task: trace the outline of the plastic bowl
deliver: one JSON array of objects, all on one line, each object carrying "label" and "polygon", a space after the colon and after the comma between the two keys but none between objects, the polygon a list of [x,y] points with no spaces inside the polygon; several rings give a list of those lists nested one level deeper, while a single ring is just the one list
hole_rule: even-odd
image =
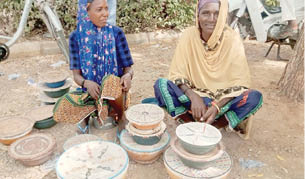
[{"label": "plastic bowl", "polygon": [[52,118],[54,117],[50,117],[50,118],[39,121],[36,122],[34,126],[35,128],[40,129],[44,129],[49,128],[55,125],[56,123],[56,121]]},{"label": "plastic bowl", "polygon": [[219,130],[213,126],[209,124],[197,122],[192,122],[188,123],[179,125],[176,129],[176,134],[178,138],[180,143],[185,150],[193,154],[200,155],[205,154],[209,152],[214,149],[221,140],[222,136]]},{"label": "plastic bowl", "polygon": [[56,88],[60,87],[64,85],[66,81],[66,79],[56,82],[45,82],[45,85],[50,88]]},{"label": "plastic bowl", "polygon": [[142,104],[154,104],[158,105],[158,100],[156,98],[150,97],[152,98],[146,98],[141,101]]},{"label": "plastic bowl", "polygon": [[70,87],[67,87],[69,88],[59,90],[57,91],[44,91],[44,93],[48,96],[52,98],[58,98],[62,96],[68,92],[69,92]]}]

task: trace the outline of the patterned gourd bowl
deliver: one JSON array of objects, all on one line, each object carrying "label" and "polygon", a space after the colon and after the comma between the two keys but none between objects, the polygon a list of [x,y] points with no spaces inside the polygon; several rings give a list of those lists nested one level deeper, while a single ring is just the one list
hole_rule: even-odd
[{"label": "patterned gourd bowl", "polygon": [[52,88],[48,86],[47,86],[45,82],[41,83],[38,84],[39,87],[41,91],[43,91],[45,95],[51,98],[58,98],[62,96],[68,92],[69,92],[70,87],[71,87],[73,82],[72,79],[69,79],[65,80],[65,81],[64,85],[56,88]]},{"label": "patterned gourd bowl", "polygon": [[23,116],[6,116],[8,117],[4,117],[0,118],[0,143],[2,143],[6,145],[9,145],[18,139],[22,138],[22,137],[26,136],[31,133],[34,123],[33,121]]},{"label": "patterned gourd bowl", "polygon": [[126,129],[132,137],[135,142],[141,145],[153,145],[158,143],[161,139],[166,129],[166,124],[163,122],[161,122],[160,125],[153,129],[149,130],[140,130],[136,128],[130,123],[127,124]]},{"label": "patterned gourd bowl", "polygon": [[70,87],[67,88],[58,90],[59,91],[44,91],[44,93],[48,96],[52,98],[57,98],[62,96],[68,92],[69,92]]},{"label": "patterned gourd bowl", "polygon": [[210,165],[216,160],[220,158],[223,154],[224,152],[224,147],[222,143],[221,142],[211,151],[207,153],[202,155],[198,155],[192,154],[188,152],[184,149],[176,137],[171,142],[171,146],[172,150],[176,153],[184,165],[188,166],[189,167],[199,169],[203,169]]},{"label": "patterned gourd bowl", "polygon": [[44,72],[44,73],[40,75],[40,80],[44,82],[43,84],[47,87],[52,88],[58,88],[64,86],[67,78],[67,74],[65,73],[59,72],[61,71],[57,71],[51,70],[53,71]]},{"label": "patterned gourd bowl", "polygon": [[27,166],[34,166],[39,165],[44,163],[51,158],[56,147],[56,141],[54,137],[48,134],[42,134],[37,134],[29,135],[29,136],[19,139],[10,146],[9,151],[9,155],[16,160],[20,161],[23,164]]},{"label": "patterned gourd bowl", "polygon": [[97,140],[93,141],[90,141],[73,146],[68,149],[61,155],[57,161],[56,166],[56,170],[57,178],[62,179],[82,179],[87,178],[93,179],[116,178],[124,178],[126,177],[129,164],[129,159],[126,151],[122,147],[117,144],[108,141]]},{"label": "patterned gourd bowl", "polygon": [[142,145],[135,142],[130,134],[125,130],[123,130],[120,135],[120,144],[127,152],[130,158],[136,162],[142,164],[150,164],[154,162],[158,159],[169,144],[170,140],[170,136],[168,132],[165,132],[163,136],[162,134],[161,140],[157,143],[152,145]]},{"label": "patterned gourd bowl", "polygon": [[49,128],[55,125],[56,123],[54,119],[53,118],[53,110],[54,106],[52,105],[43,105],[31,110],[25,114],[27,117],[35,122],[34,127],[38,129],[44,129]]},{"label": "patterned gourd bowl", "polygon": [[179,179],[184,178],[182,179],[204,178],[223,179],[228,177],[232,167],[232,161],[229,155],[224,150],[221,156],[213,161],[209,162],[208,161],[204,168],[199,168],[201,169],[191,167],[186,165],[182,162],[180,157],[176,154],[174,150],[170,147],[165,151],[163,161],[164,161],[164,165],[171,179]]},{"label": "patterned gourd bowl", "polygon": [[164,110],[157,105],[153,104],[136,104],[138,105],[131,106],[126,112],[126,117],[131,124],[136,128],[142,130],[150,130],[155,128],[159,126],[161,122],[164,118]]},{"label": "patterned gourd bowl", "polygon": [[34,126],[35,128],[40,129],[46,129],[52,127],[56,124],[56,121],[52,118],[54,117],[52,117],[39,121],[37,121]]},{"label": "patterned gourd bowl", "polygon": [[64,85],[66,81],[66,79],[63,80],[55,82],[45,82],[45,85],[50,88],[58,88]]},{"label": "patterned gourd bowl", "polygon": [[177,127],[176,130],[176,134],[180,143],[185,150],[193,154],[200,155],[205,154],[209,152],[214,149],[221,140],[222,136],[219,130],[213,126],[209,124],[197,122],[192,122],[190,123],[182,124]]}]

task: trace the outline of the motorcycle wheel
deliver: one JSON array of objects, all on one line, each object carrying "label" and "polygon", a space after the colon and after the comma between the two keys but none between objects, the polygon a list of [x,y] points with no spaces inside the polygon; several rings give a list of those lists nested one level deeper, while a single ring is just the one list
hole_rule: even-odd
[{"label": "motorcycle wheel", "polygon": [[4,44],[0,44],[0,62],[6,60],[8,58],[9,54],[9,50],[8,46],[7,46]]}]

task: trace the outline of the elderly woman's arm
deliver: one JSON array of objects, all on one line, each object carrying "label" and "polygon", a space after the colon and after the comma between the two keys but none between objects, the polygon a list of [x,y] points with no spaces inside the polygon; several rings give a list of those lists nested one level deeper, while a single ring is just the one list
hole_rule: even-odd
[{"label": "elderly woman's arm", "polygon": [[87,90],[92,97],[97,100],[100,94],[100,89],[99,85],[95,82],[90,80],[85,80],[82,75],[81,72],[81,70],[73,70],[73,74],[74,80],[79,86],[82,86],[82,88],[87,88]]},{"label": "elderly woman's arm", "polygon": [[203,121],[205,121],[210,124],[212,124],[215,120],[215,118],[219,112],[218,110],[219,110],[230,101],[234,98],[232,97],[226,97],[228,98],[224,98],[217,102],[212,103],[212,106],[209,107],[207,111],[203,116]]},{"label": "elderly woman's arm", "polygon": [[201,117],[203,117],[206,112],[207,109],[201,97],[191,89],[186,86],[186,85],[183,84],[178,87],[184,92],[184,93],[191,101],[191,109],[193,118],[199,121]]},{"label": "elderly woman's arm", "polygon": [[125,67],[124,70],[124,74],[121,78],[121,85],[123,86],[123,90],[126,92],[130,90],[129,89],[131,88],[131,81],[133,77],[133,73],[134,75],[132,67]]},{"label": "elderly woman's arm", "polygon": [[185,85],[180,85],[179,87],[184,93],[191,101],[191,109],[193,117],[198,120],[204,121],[210,124],[214,122],[215,118],[217,115],[220,109],[230,101],[234,98],[232,97],[225,98],[217,102],[213,102],[213,105],[208,108],[206,107],[201,97],[191,89]]}]

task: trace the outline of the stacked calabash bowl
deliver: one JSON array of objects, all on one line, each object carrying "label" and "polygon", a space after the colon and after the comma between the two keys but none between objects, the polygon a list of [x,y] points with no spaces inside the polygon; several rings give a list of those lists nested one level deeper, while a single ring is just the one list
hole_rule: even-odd
[{"label": "stacked calabash bowl", "polygon": [[38,129],[44,129],[49,128],[55,125],[56,123],[56,122],[53,118],[53,105],[45,105],[36,108],[30,111],[26,114],[26,116],[35,122],[34,127]]},{"label": "stacked calabash bowl", "polygon": [[30,134],[33,128],[34,122],[31,120],[25,117],[21,116],[6,116],[8,117],[4,117],[0,118],[0,142],[6,145],[9,145],[18,139],[22,138]]},{"label": "stacked calabash bowl", "polygon": [[152,104],[138,104],[129,108],[126,112],[126,117],[129,122],[126,126],[126,130],[121,131],[120,140],[121,146],[127,151],[131,159],[139,163],[146,164],[152,163],[157,160],[168,145],[170,140],[170,136],[168,132],[166,132],[166,125],[163,121],[164,117],[164,112],[159,106]]},{"label": "stacked calabash bowl", "polygon": [[71,79],[67,79],[67,75],[62,73],[58,73],[57,71],[50,71],[50,72],[43,74],[41,78],[41,82],[38,85],[41,91],[40,96],[40,100],[46,104],[54,104],[60,97],[69,92],[69,90],[72,84],[72,80]]},{"label": "stacked calabash bowl", "polygon": [[194,122],[182,124],[177,127],[176,132],[176,138],[172,140],[171,144],[171,148],[167,149],[164,155],[164,163],[168,173],[171,178],[226,178],[231,170],[232,165],[232,161],[229,155],[224,151],[224,147],[221,142],[222,135],[219,130],[211,125],[204,123]]}]

